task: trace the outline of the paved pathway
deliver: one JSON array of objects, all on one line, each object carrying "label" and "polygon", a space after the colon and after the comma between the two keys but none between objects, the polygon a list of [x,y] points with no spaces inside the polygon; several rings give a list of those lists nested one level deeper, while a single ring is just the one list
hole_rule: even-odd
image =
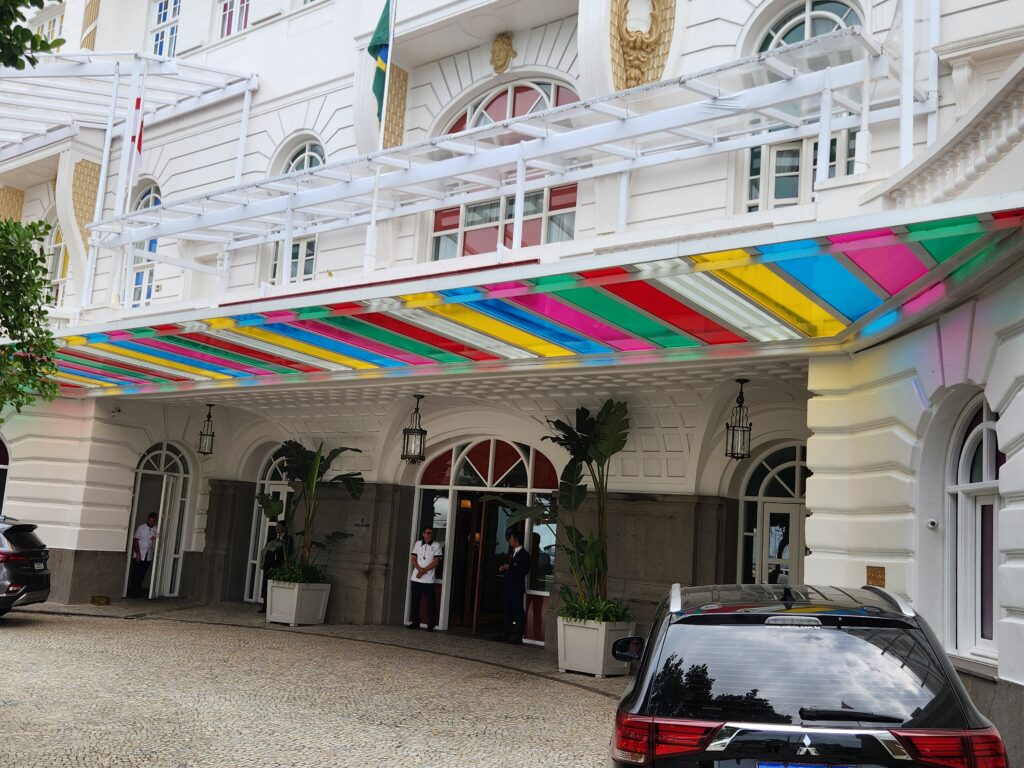
[{"label": "paved pathway", "polygon": [[0,765],[27,768],[58,766],[380,766],[601,766],[605,763],[616,696],[625,683],[557,674],[541,650],[383,627],[266,628],[249,607],[133,606],[127,603],[106,608],[106,616],[132,616],[136,619],[59,615],[19,609],[0,620],[6,662],[0,680],[0,709],[5,715],[4,739],[0,740]]}]

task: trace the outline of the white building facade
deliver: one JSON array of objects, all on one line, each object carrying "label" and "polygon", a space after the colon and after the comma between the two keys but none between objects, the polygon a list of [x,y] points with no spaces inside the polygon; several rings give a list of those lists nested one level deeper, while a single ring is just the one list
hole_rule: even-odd
[{"label": "white building facade", "polygon": [[[358,503],[335,502],[333,525],[353,534],[331,553],[332,621],[396,624],[407,616],[408,547],[427,523],[447,546],[439,592],[442,627],[478,633],[494,619],[492,567],[504,547],[505,511],[482,498],[491,490],[537,500],[550,495],[566,457],[545,440],[547,421],[614,396],[630,404],[631,441],[615,461],[611,589],[645,619],[669,583],[780,581],[853,587],[875,582],[906,597],[926,617],[1018,756],[1023,745],[1009,727],[1024,695],[1024,191],[1024,5],[1014,0],[984,4],[963,0],[546,0],[398,0],[383,137],[371,88],[375,63],[365,51],[382,8],[346,0],[71,0],[46,5],[30,24],[68,42],[34,70],[0,76],[0,216],[52,223],[47,249],[62,398],[5,416],[0,428],[1,512],[37,523],[52,552],[55,600],[124,595],[131,532],[148,510],[159,510],[161,553],[150,580],[151,597],[258,601],[257,557],[268,527],[253,503],[257,489],[288,493],[274,455],[282,439],[356,447],[339,468],[361,470],[369,485]],[[528,602],[531,640],[544,643],[560,577],[552,530],[525,531],[534,559]],[[752,415],[752,456],[737,462],[722,455],[739,377]],[[426,461],[410,466],[399,457],[415,394],[425,394]],[[196,438],[209,411],[217,432],[213,455],[198,454]]]}]

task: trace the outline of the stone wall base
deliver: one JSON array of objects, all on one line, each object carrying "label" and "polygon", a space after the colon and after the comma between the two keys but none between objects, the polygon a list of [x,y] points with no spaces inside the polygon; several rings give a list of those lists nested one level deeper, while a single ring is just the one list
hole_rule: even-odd
[{"label": "stone wall base", "polygon": [[123,591],[127,553],[120,552],[56,549],[52,547],[49,551],[49,569],[51,573],[50,601],[65,604],[88,603],[93,595],[105,596],[114,601],[119,600]]},{"label": "stone wall base", "polygon": [[960,676],[971,698],[980,711],[998,728],[1007,748],[1010,766],[1024,765],[1024,731],[1021,727],[1024,710],[1024,687],[1004,680],[995,680],[986,678],[960,670]]}]

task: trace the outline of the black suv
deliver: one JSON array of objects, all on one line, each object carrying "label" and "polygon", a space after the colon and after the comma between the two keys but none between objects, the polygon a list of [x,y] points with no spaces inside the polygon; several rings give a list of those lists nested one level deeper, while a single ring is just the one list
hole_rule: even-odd
[{"label": "black suv", "polygon": [[864,768],[1007,768],[1008,762],[999,732],[977,711],[930,628],[904,601],[879,588],[846,589],[782,585],[743,585],[684,588],[674,585],[658,611],[648,638],[625,638],[614,643],[613,655],[621,661],[639,661],[636,678],[619,703],[611,749],[611,766],[671,766],[675,768]]},{"label": "black suv", "polygon": [[0,516],[0,616],[7,613],[12,607],[45,601],[49,598],[50,574],[47,567],[48,550],[35,533],[37,525],[20,523],[12,518]]}]

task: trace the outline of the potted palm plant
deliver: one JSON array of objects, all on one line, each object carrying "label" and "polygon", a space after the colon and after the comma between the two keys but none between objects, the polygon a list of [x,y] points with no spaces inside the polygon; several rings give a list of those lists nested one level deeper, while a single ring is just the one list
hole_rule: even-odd
[{"label": "potted palm plant", "polygon": [[[628,665],[617,661],[611,655],[611,646],[618,638],[631,636],[635,627],[627,607],[620,601],[609,599],[607,593],[608,483],[611,458],[624,448],[629,429],[628,409],[625,402],[608,399],[596,414],[584,407],[577,407],[574,424],[563,420],[548,421],[555,434],[544,437],[567,450],[571,458],[562,471],[554,504],[529,506],[504,498],[499,501],[515,510],[511,522],[531,518],[537,524],[556,525],[558,550],[566,554],[573,583],[560,589],[561,604],[557,619],[558,665],[561,671],[572,670],[603,676],[628,673]],[[592,484],[596,506],[596,531],[585,533],[576,525],[576,516],[589,494],[584,471]]]},{"label": "potted palm plant", "polygon": [[337,447],[325,453],[322,441],[314,452],[294,439],[282,443],[282,471],[296,493],[288,494],[287,501],[267,493],[257,494],[257,502],[264,514],[271,520],[282,519],[288,531],[296,514],[301,512],[303,529],[297,533],[299,545],[295,555],[279,540],[268,541],[267,550],[284,549],[284,564],[271,571],[267,596],[267,621],[295,625],[323,623],[331,586],[326,574],[332,544],[350,536],[346,531],[335,531],[318,540],[314,537],[315,525],[321,501],[321,492],[326,488],[343,488],[354,501],[361,496],[365,484],[360,472],[340,472],[326,478],[335,459],[344,452],[360,452],[355,448]]}]

